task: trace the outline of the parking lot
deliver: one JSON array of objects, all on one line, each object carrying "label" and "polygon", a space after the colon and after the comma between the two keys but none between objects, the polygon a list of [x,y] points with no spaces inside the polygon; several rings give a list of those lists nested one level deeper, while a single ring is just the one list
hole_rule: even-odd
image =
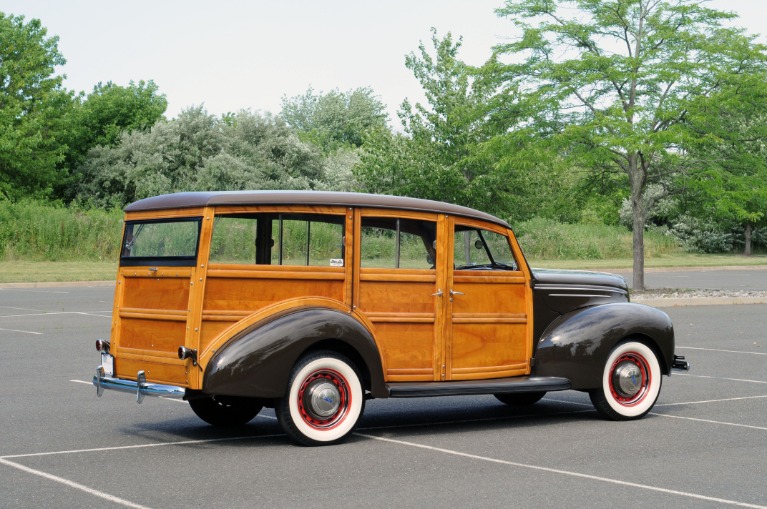
[{"label": "parking lot", "polygon": [[109,336],[113,287],[99,287],[0,288],[0,507],[151,507],[155,508],[222,507],[606,507],[624,506],[727,507],[767,507],[767,343],[763,327],[767,305],[703,306],[666,309],[676,324],[677,352],[692,362],[692,371],[666,377],[657,406],[643,420],[618,423],[599,420],[586,394],[571,391],[549,394],[538,404],[524,411],[504,406],[491,396],[369,401],[359,429],[345,444],[307,449],[292,445],[281,431],[271,410],[266,409],[246,427],[216,430],[199,420],[184,402],[147,397],[140,406],[129,395],[111,392],[98,399],[90,379],[99,361],[93,340]]}]

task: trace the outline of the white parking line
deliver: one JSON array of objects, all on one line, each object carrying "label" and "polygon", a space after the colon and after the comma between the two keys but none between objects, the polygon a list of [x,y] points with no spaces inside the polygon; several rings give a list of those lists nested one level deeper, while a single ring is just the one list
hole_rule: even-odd
[{"label": "white parking line", "polygon": [[661,407],[676,406],[689,405],[702,404],[722,402],[743,400],[754,399],[767,398],[767,395],[760,395],[756,396],[738,397],[724,399],[708,400],[696,401],[684,402],[672,403],[656,404],[655,407]]},{"label": "white parking line", "polygon": [[462,457],[475,460],[557,474],[613,484],[690,498],[729,505],[759,509],[767,509],[767,506],[746,503],[676,490],[641,484],[576,472],[505,460],[483,456],[401,440],[357,433],[360,436],[371,439],[401,445]]},{"label": "white parking line", "polygon": [[146,507],[94,489],[58,476],[25,466],[10,460],[14,459],[60,455],[88,453],[93,452],[100,453],[123,450],[182,445],[199,444],[227,441],[235,441],[253,439],[259,439],[280,437],[285,435],[253,435],[255,436],[231,437],[214,439],[194,440],[146,444],[142,444],[131,446],[110,447],[89,449],[58,451],[4,456],[0,457],[0,463],[19,470],[54,481],[103,499],[128,507],[136,509],[149,509]]},{"label": "white parking line", "polygon": [[73,315],[90,316],[95,316],[105,318],[111,318],[111,316],[107,316],[94,313],[84,312],[42,312],[38,313],[21,314],[9,315],[0,315],[0,318],[19,318],[39,316]]},{"label": "white parking line", "polygon": [[129,501],[91,488],[55,475],[49,474],[45,472],[27,467],[23,465],[10,461],[4,458],[0,458],[0,463],[22,471],[60,483],[70,487],[117,504],[136,509],[148,509],[147,506],[140,505]]},{"label": "white parking line", "polygon": [[767,352],[758,352],[734,350],[717,349],[694,347],[689,347],[677,346],[676,349],[685,349],[692,350],[707,351],[729,353],[741,354],[754,355],[767,355]]},{"label": "white parking line", "polygon": [[757,430],[762,431],[767,431],[767,427],[763,427],[743,424],[712,420],[688,417],[666,414],[652,412],[649,414],[664,417],[680,419],[713,424],[728,426],[738,427]]},{"label": "white parking line", "polygon": [[10,329],[0,328],[0,331],[4,331],[21,333],[28,334],[39,335],[43,335],[43,333],[31,331],[18,330]]},{"label": "white parking line", "polygon": [[735,381],[740,382],[762,384],[767,384],[767,381],[760,380],[740,379],[735,378],[719,377],[700,375],[695,375],[680,373],[675,373],[674,376],[701,378],[710,379],[730,381]]}]

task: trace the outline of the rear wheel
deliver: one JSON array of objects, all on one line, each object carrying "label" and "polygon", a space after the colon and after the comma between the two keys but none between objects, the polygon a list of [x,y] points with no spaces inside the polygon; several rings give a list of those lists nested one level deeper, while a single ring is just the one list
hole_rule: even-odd
[{"label": "rear wheel", "polygon": [[324,351],[309,354],[301,358],[296,364],[291,375],[287,394],[277,403],[276,412],[281,426],[291,439],[300,444],[312,446],[333,444],[341,441],[354,429],[364,409],[364,396],[359,374],[351,361],[345,357],[334,352]]},{"label": "rear wheel", "polygon": [[539,392],[517,393],[505,393],[493,394],[500,401],[511,406],[529,406],[534,404],[544,397],[546,393],[544,390]]},{"label": "rear wheel", "polygon": [[651,410],[658,398],[661,386],[661,373],[658,358],[652,349],[641,343],[634,341],[628,341],[615,346],[605,364],[600,388],[589,392],[591,400],[597,411],[604,417],[611,420],[629,420],[641,418]]},{"label": "rear wheel", "polygon": [[260,411],[263,408],[259,401],[251,398],[224,396],[209,396],[205,397],[190,399],[189,404],[196,415],[209,424],[216,426],[233,426],[244,425],[255,417]]}]

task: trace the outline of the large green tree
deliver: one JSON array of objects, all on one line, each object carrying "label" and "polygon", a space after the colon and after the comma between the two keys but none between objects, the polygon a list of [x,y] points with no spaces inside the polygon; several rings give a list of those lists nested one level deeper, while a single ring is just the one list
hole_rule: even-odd
[{"label": "large green tree", "polygon": [[66,174],[61,164],[68,150],[66,143],[69,115],[73,107],[72,95],[64,90],[61,75],[56,74],[56,67],[64,64],[65,60],[58,49],[58,37],[48,37],[46,30],[36,18],[27,22],[23,16],[6,15],[0,11],[0,198],[18,199],[23,196],[49,196]]},{"label": "large green tree", "polygon": [[119,143],[113,146],[99,145],[90,150],[81,168],[84,177],[79,187],[79,200],[100,207],[122,206],[137,199],[169,192],[201,190],[282,189],[314,189],[324,176],[322,162],[318,149],[302,140],[279,119],[269,115],[261,115],[245,111],[221,119],[209,114],[201,107],[194,107],[183,111],[174,120],[157,122],[149,131],[136,130],[122,133]]},{"label": "large green tree", "polygon": [[387,127],[388,118],[385,110],[385,106],[370,88],[359,88],[345,92],[336,89],[326,93],[317,93],[310,87],[305,94],[290,98],[283,97],[280,117],[291,127],[301,134],[302,138],[319,146],[326,153],[330,153],[340,148],[349,147],[361,147],[366,132]]},{"label": "large green tree", "polygon": [[690,102],[715,93],[723,83],[743,74],[743,62],[762,59],[764,55],[742,31],[722,26],[733,15],[707,8],[702,2],[690,0],[509,0],[497,11],[500,16],[509,18],[521,31],[520,39],[497,47],[498,58],[507,61],[504,72],[537,94],[544,108],[539,114],[540,119],[561,121],[567,127],[562,130],[563,146],[568,155],[577,156],[585,168],[613,169],[627,175],[633,217],[634,289],[644,290],[644,231],[649,205],[644,192],[651,183],[663,181],[675,168],[681,148],[690,134],[684,125]]},{"label": "large green tree", "polygon": [[513,166],[502,164],[497,152],[485,145],[495,136],[517,126],[519,119],[519,106],[513,93],[497,94],[496,83],[458,58],[463,39],[456,39],[449,33],[442,37],[432,28],[431,45],[421,43],[417,51],[406,56],[406,66],[420,83],[426,99],[425,103],[404,101],[398,113],[405,133],[395,134],[381,131],[374,134],[365,144],[360,163],[354,170],[361,187],[366,190],[441,200],[483,209],[503,216],[520,217],[517,199],[520,190],[514,172],[505,171]]},{"label": "large green tree", "polygon": [[681,184],[686,192],[683,205],[687,210],[720,224],[724,230],[734,226],[742,230],[744,239],[744,255],[752,254],[752,228],[767,225],[767,69],[764,62],[743,62],[746,75],[733,83],[729,83],[709,97],[703,98],[693,104],[688,115],[688,124],[698,134],[686,147],[693,169],[681,176]]}]

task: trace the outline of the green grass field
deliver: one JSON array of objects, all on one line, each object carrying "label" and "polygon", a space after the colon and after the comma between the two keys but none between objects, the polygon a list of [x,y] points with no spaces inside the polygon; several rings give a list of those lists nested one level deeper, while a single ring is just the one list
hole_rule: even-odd
[{"label": "green grass field", "polygon": [[[0,283],[86,282],[91,281],[114,281],[117,267],[116,262],[98,261],[68,262],[54,262],[2,261],[0,265]],[[732,266],[767,266],[767,255],[761,255],[748,257],[732,255],[700,255],[691,254],[650,258],[645,261],[647,269],[660,268],[690,268],[699,267],[706,268]],[[585,260],[528,260],[532,267],[551,268],[595,270],[629,270],[632,266],[631,259],[615,259]]]}]

